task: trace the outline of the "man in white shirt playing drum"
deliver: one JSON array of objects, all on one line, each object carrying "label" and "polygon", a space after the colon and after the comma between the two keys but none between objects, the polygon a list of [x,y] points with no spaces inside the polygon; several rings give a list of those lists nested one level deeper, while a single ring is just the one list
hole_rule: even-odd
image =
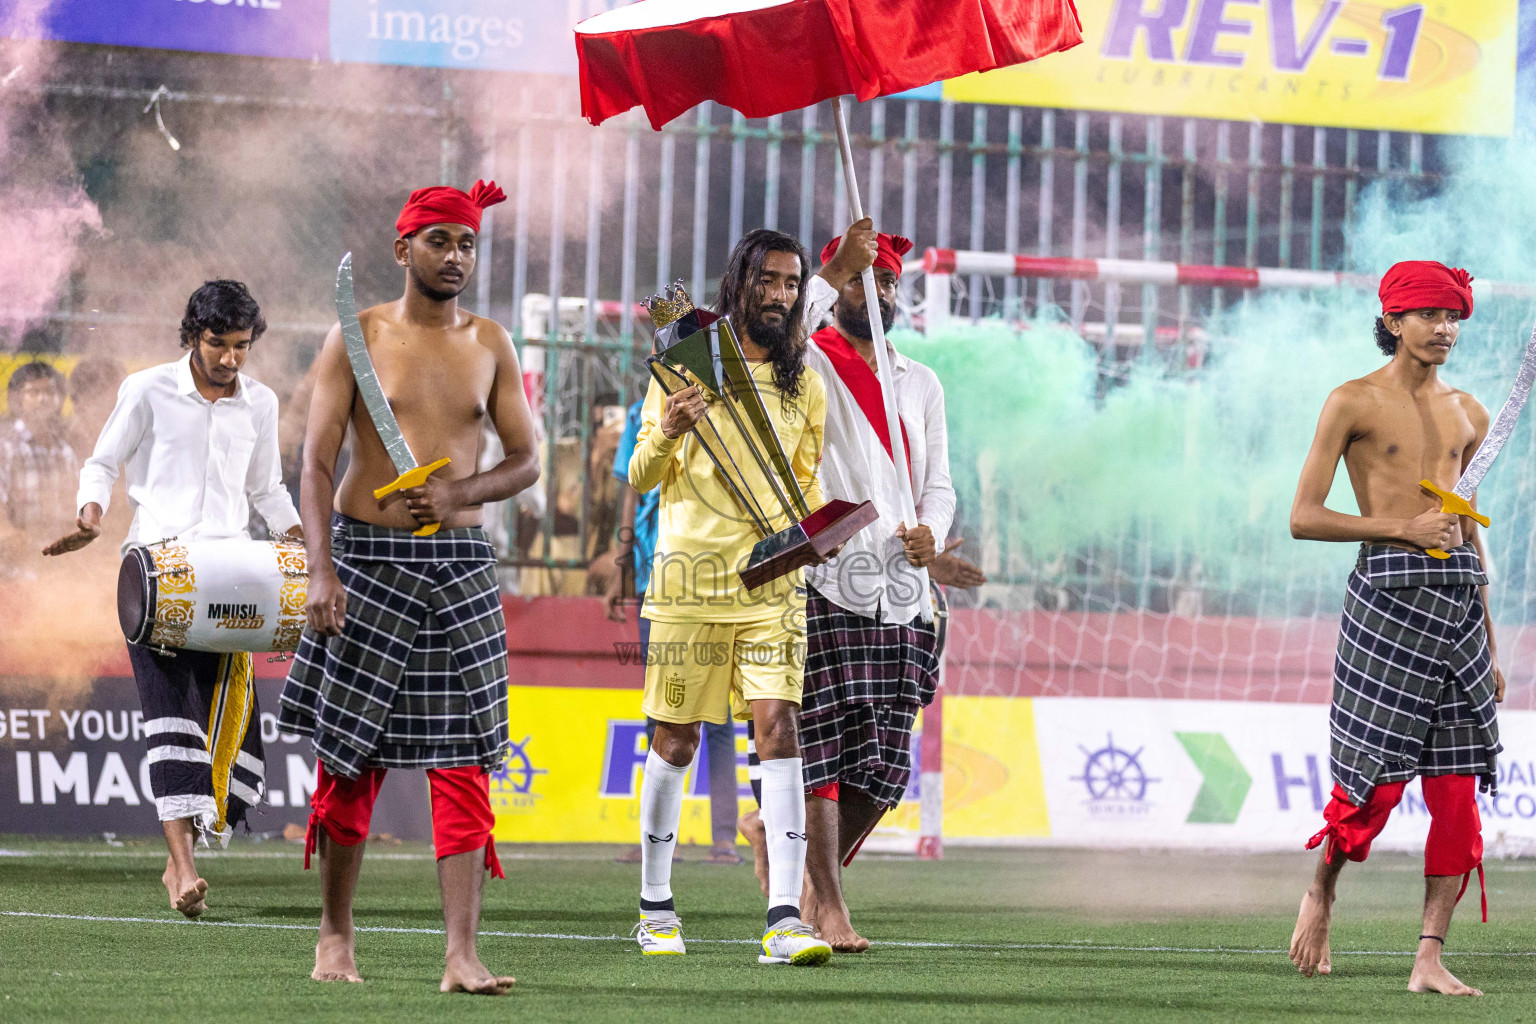
[{"label": "man in white shirt playing drum", "polygon": [[[808,869],[814,895],[814,925],[837,952],[861,952],[869,943],[854,931],[841,891],[840,865],[885,812],[899,803],[911,775],[910,740],[916,714],[934,698],[940,648],[936,623],[920,617],[921,596],[930,589],[927,568],[937,558],[954,516],[956,498],[950,481],[943,393],[935,373],[887,346],[909,466],[893,462],[861,272],[873,263],[882,321],[887,331],[893,326],[901,257],[913,247],[907,239],[878,232],[866,218],[824,247],[822,272],[811,282],[809,300],[813,310],[831,302],[835,322],[809,339],[806,361],[825,381],[828,398],[821,481],[826,497],[874,501],[881,519],[851,539],[835,561],[807,569],[807,655],[800,732],[807,796]],[[910,474],[918,522],[903,523],[898,472]]]},{"label": "man in white shirt playing drum", "polygon": [[[44,548],[44,555],[62,555],[95,541],[118,474],[124,471],[133,520],[123,549],[173,538],[184,541],[244,538],[253,506],[274,534],[302,541],[299,515],[282,483],[277,440],[278,400],[272,390],[240,373],[251,347],[267,327],[256,301],[241,282],[218,280],[205,283],[190,297],[180,329],[184,358],[129,375],[81,473],[76,530]],[[206,910],[207,882],[198,876],[192,848],[200,830],[222,840],[259,799],[263,782],[263,756],[249,655],[183,650],[169,656],[130,642],[129,653],[141,699],[149,748],[150,784],[170,852],[163,878],[172,907],[192,919]],[[215,706],[228,711],[211,719]]]}]

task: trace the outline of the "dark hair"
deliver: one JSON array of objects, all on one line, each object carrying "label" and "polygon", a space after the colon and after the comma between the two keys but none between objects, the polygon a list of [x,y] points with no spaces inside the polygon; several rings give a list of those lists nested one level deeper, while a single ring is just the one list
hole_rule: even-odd
[{"label": "dark hair", "polygon": [[1383,317],[1378,317],[1375,322],[1375,340],[1378,347],[1385,355],[1392,357],[1395,353],[1398,340],[1386,326]]},{"label": "dark hair", "polygon": [[189,299],[180,329],[181,346],[186,349],[201,340],[205,331],[211,331],[215,336],[250,328],[253,342],[264,333],[267,326],[258,305],[244,284],[237,281],[221,279],[207,282],[193,293]]},{"label": "dark hair", "polygon": [[759,293],[758,281],[767,255],[773,252],[790,253],[798,258],[801,270],[800,290],[786,320],[789,343],[773,355],[773,384],[786,399],[798,397],[800,390],[806,346],[802,328],[807,294],[804,286],[809,273],[809,257],[801,243],[790,235],[761,227],[749,232],[738,242],[729,256],[715,304],[715,311],[730,318],[739,332],[748,321],[749,307],[754,305]]},{"label": "dark hair", "polygon": [[16,368],[10,377],[7,386],[8,398],[30,382],[37,380],[46,380],[51,382],[59,392],[62,398],[65,388],[64,378],[54,366],[42,361],[35,360],[22,364]]},{"label": "dark hair", "polygon": [[69,375],[68,387],[71,398],[75,399],[95,393],[104,392],[115,393],[127,375],[126,369],[120,361],[109,357],[89,356],[82,359]]}]

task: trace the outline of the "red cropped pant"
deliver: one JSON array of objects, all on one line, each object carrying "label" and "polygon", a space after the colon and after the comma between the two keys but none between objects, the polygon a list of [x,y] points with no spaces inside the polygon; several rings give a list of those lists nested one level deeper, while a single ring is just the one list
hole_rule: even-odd
[{"label": "red cropped pant", "polygon": [[[479,849],[485,850],[485,867],[497,878],[505,878],[491,837],[495,818],[489,803],[489,775],[477,766],[427,770],[431,793],[434,851],[438,859]],[[323,762],[319,765],[317,787],[312,797],[312,809],[306,837],[305,870],[310,867],[310,855],[316,848],[321,827],[333,842],[351,846],[365,841],[369,833],[372,809],[388,769],[373,767],[364,769],[356,780],[329,772]]]},{"label": "red cropped pant", "polygon": [[[1483,886],[1481,823],[1476,801],[1477,778],[1467,775],[1421,776],[1423,797],[1432,821],[1425,848],[1425,876],[1463,876],[1463,893],[1472,870],[1478,871],[1481,890]],[[1306,844],[1310,850],[1327,841],[1326,852],[1331,864],[1341,855],[1352,861],[1365,861],[1372,842],[1385,826],[1391,812],[1402,798],[1405,782],[1377,784],[1363,808],[1351,804],[1342,788],[1336,785],[1324,814],[1327,825]],[[1483,920],[1487,920],[1486,891],[1482,897]]]}]

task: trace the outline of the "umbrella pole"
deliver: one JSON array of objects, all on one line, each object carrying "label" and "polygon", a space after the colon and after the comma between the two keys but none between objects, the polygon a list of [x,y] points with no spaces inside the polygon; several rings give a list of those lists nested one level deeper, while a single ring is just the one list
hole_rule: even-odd
[{"label": "umbrella pole", "polygon": [[[910,475],[902,470],[909,464],[895,399],[893,372],[889,356],[873,269],[867,266],[862,274],[872,339],[876,356],[877,371],[901,496],[903,521],[909,529],[918,525]],[[834,115],[846,186],[854,221],[862,220],[865,215],[853,161],[853,155],[842,96],[833,98]],[[926,571],[922,571],[920,604],[922,619],[932,622],[933,612]],[[935,538],[938,545],[943,545],[945,538]]]}]

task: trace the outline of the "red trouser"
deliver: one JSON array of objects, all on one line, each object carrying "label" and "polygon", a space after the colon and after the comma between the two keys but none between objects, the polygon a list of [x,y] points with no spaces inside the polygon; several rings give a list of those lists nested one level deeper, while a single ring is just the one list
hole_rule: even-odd
[{"label": "red trouser", "polygon": [[[1474,868],[1483,887],[1481,823],[1476,801],[1477,778],[1467,775],[1421,776],[1423,797],[1432,820],[1425,848],[1425,876],[1464,876],[1463,893]],[[1363,808],[1351,804],[1342,788],[1336,785],[1324,814],[1327,825],[1306,844],[1310,850],[1327,840],[1327,856],[1332,863],[1339,853],[1351,861],[1365,861],[1372,842],[1384,827],[1391,812],[1403,795],[1405,782],[1378,784]],[[1482,899],[1483,920],[1487,920],[1486,893],[1484,888]]]},{"label": "red trouser", "polygon": [[[504,878],[491,834],[494,823],[488,792],[489,775],[477,766],[426,770],[430,785],[435,855],[438,859],[479,849],[485,849],[485,867],[497,878]],[[342,845],[357,845],[368,837],[373,806],[388,769],[364,768],[356,780],[333,774],[321,762],[306,838],[305,869],[309,869],[310,855],[316,848],[319,828],[323,828],[332,841]]]}]

